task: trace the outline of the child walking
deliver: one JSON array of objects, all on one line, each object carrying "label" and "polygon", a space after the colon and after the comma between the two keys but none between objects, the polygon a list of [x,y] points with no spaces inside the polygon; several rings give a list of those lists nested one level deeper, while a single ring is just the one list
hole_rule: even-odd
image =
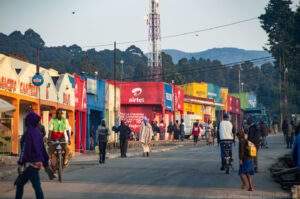
[{"label": "child walking", "polygon": [[253,158],[249,156],[246,152],[247,142],[245,139],[245,135],[244,132],[240,131],[237,135],[239,140],[239,164],[240,162],[239,170],[239,174],[243,184],[242,183],[241,189],[246,189],[247,185],[247,183],[245,179],[245,175],[247,176],[249,187],[248,191],[254,191],[252,180],[252,177],[250,176],[254,175],[254,163]]},{"label": "child walking", "polygon": [[194,146],[196,146],[198,141],[198,138],[200,133],[200,129],[197,123],[194,123],[194,124],[193,128],[192,133],[194,136]]}]

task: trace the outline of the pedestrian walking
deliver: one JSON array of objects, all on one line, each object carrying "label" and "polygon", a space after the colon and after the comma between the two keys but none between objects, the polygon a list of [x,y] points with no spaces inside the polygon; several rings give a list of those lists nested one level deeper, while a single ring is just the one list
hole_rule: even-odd
[{"label": "pedestrian walking", "polygon": [[176,120],[174,126],[174,140],[179,140],[180,132],[180,126],[178,120]]},{"label": "pedestrian walking", "polygon": [[252,119],[250,118],[247,119],[248,131],[248,140],[252,142],[255,145],[256,149],[256,156],[254,158],[254,169],[257,174],[258,171],[258,153],[259,147],[261,143],[262,138],[259,131],[258,130],[257,126],[254,124]]},{"label": "pedestrian walking", "polygon": [[185,126],[184,121],[185,120],[181,119],[180,130],[181,141],[183,141],[185,136]]},{"label": "pedestrian walking", "polygon": [[98,126],[97,131],[97,136],[96,140],[98,144],[99,142],[99,151],[100,149],[99,156],[99,163],[101,164],[105,164],[106,150],[107,143],[108,141],[108,137],[111,133],[109,129],[106,125],[106,123],[104,119],[103,119],[100,125]]},{"label": "pedestrian walking", "polygon": [[208,146],[212,145],[213,141],[214,138],[212,132],[213,134],[213,130],[214,128],[211,122],[211,120],[208,120],[208,123],[205,124],[205,129],[206,139],[206,143]]},{"label": "pedestrian walking", "polygon": [[263,120],[260,120],[260,122],[258,128],[259,131],[261,136],[262,136],[262,139],[261,148],[268,148],[267,138],[269,129],[268,128],[266,124],[265,124]]},{"label": "pedestrian walking", "polygon": [[46,134],[46,131],[44,126],[40,121],[37,127],[40,132],[41,133],[44,138]]},{"label": "pedestrian walking", "polygon": [[284,132],[286,142],[287,148],[292,148],[293,141],[294,137],[294,131],[293,127],[292,122],[290,122],[289,118],[285,118],[285,119],[282,126],[283,134]]},{"label": "pedestrian walking", "polygon": [[94,141],[95,129],[93,125],[90,127],[90,150],[94,150]]},{"label": "pedestrian walking", "polygon": [[114,126],[113,129],[116,133],[120,132],[119,141],[120,139],[120,148],[121,156],[122,158],[126,158],[127,157],[126,153],[127,153],[128,144],[128,140],[130,133],[131,135],[132,130],[126,125],[125,126],[125,121],[123,120],[122,119],[121,124],[116,130]]},{"label": "pedestrian walking", "polygon": [[140,130],[140,139],[139,139],[142,144],[143,151],[143,155],[145,158],[145,156],[149,157],[150,149],[151,137],[152,139],[153,131],[151,125],[150,126],[148,118],[145,117],[141,125]]},{"label": "pedestrian walking", "polygon": [[164,122],[162,119],[159,126],[160,132],[160,140],[164,140],[165,138],[165,127]]},{"label": "pedestrian walking", "polygon": [[192,130],[192,134],[194,137],[194,146],[197,146],[198,138],[200,133],[200,129],[197,123],[194,123],[193,129]]},{"label": "pedestrian walking", "polygon": [[35,191],[36,199],[43,199],[44,197],[42,189],[39,175],[39,171],[43,165],[50,179],[53,179],[54,177],[53,173],[48,164],[49,158],[44,145],[43,138],[41,132],[37,128],[40,121],[40,116],[33,112],[31,112],[26,116],[25,123],[27,129],[21,139],[21,153],[20,157],[18,161],[18,170],[19,176],[15,183],[17,187],[16,194],[16,199],[21,199],[23,195],[24,189],[24,185],[30,180]]},{"label": "pedestrian walking", "polygon": [[276,114],[274,114],[273,117],[272,125],[273,133],[276,134],[278,133],[280,123],[279,122]]},{"label": "pedestrian walking", "polygon": [[170,141],[173,140],[174,134],[174,127],[172,121],[171,121],[168,126],[167,128],[168,136],[170,137],[168,137]]},{"label": "pedestrian walking", "polygon": [[254,167],[253,158],[249,156],[246,152],[247,142],[245,139],[245,135],[243,131],[240,131],[237,135],[237,136],[239,140],[239,174],[243,184],[242,183],[241,189],[246,189],[247,185],[247,183],[245,179],[245,175],[247,176],[249,187],[248,191],[254,191],[251,174],[252,175],[254,175],[255,171],[254,172]]}]

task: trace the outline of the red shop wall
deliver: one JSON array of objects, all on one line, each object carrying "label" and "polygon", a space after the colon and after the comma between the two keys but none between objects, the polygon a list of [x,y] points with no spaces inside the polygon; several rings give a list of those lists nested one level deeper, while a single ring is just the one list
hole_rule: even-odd
[{"label": "red shop wall", "polygon": [[121,104],[149,104],[151,105],[156,104],[160,104],[164,106],[164,83],[162,82],[123,82],[122,85],[122,89]]},{"label": "red shop wall", "polygon": [[121,108],[121,120],[124,120],[127,126],[128,125],[133,131],[138,132],[140,131],[141,122],[142,123],[145,116],[148,118],[150,123],[155,120],[157,120],[159,123],[162,119],[162,114],[160,110],[156,111],[153,111],[153,105],[138,105],[140,106],[134,105],[122,105]]}]

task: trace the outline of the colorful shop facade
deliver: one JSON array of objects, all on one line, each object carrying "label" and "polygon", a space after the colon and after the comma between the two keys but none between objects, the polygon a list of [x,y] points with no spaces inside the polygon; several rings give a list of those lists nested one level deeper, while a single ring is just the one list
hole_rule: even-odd
[{"label": "colorful shop facade", "polygon": [[[0,54],[0,98],[11,104],[15,107],[15,110],[10,112],[1,113],[0,124],[0,152],[15,154],[19,154],[20,150],[19,141],[25,130],[25,116],[31,111],[33,111],[40,115],[42,119],[42,123],[45,127],[47,133],[49,121],[56,111],[59,108],[63,109],[65,114],[68,119],[72,131],[74,131],[74,108],[75,104],[74,91],[74,87],[72,83],[72,76],[67,74],[60,75],[56,72],[40,68],[40,73],[44,80],[44,83],[39,87],[34,86],[32,83],[32,78],[36,73],[36,66],[30,63],[26,60]],[[72,149],[74,148],[74,134],[71,139]]]}]

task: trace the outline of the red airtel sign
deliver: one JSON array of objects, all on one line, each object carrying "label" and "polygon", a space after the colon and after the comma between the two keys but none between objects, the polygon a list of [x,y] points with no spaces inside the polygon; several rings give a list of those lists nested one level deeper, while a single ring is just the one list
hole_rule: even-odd
[{"label": "red airtel sign", "polygon": [[163,106],[164,100],[164,83],[162,82],[122,82],[124,83],[120,84],[122,90],[121,91],[121,104],[162,104]]}]

